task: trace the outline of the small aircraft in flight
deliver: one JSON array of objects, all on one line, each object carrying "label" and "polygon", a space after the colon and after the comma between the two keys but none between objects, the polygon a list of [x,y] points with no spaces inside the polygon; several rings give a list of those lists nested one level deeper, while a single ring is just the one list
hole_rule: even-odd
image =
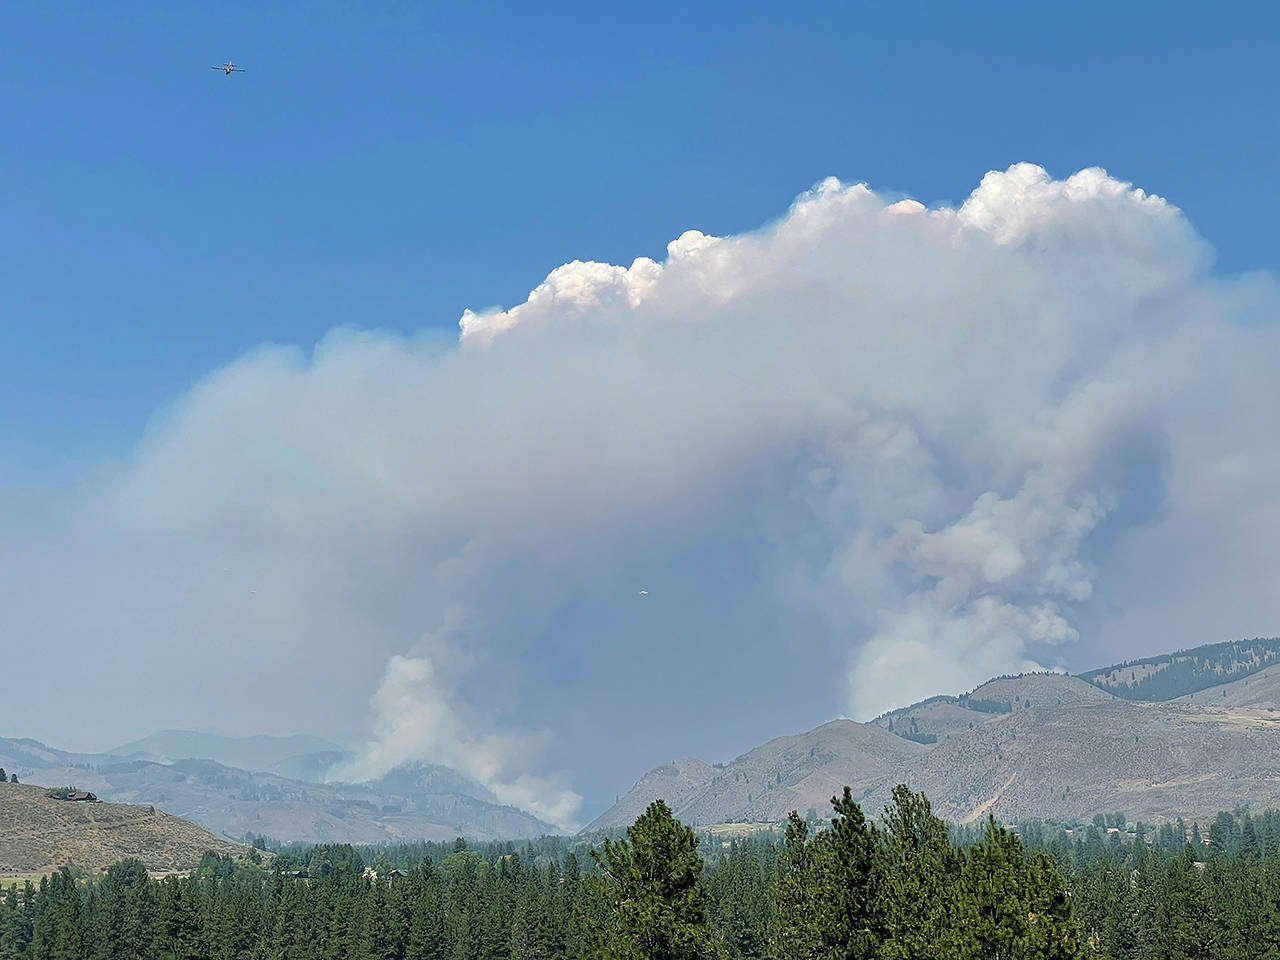
[{"label": "small aircraft in flight", "polygon": [[234,72],[246,72],[243,68],[238,67],[230,60],[222,65],[213,65],[211,69],[223,71],[224,75],[229,75]]}]

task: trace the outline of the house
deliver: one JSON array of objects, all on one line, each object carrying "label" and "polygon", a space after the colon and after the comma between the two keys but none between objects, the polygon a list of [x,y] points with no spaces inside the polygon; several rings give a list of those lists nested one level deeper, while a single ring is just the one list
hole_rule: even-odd
[{"label": "house", "polygon": [[408,875],[399,869],[393,869],[381,875],[371,867],[365,867],[363,871],[363,877],[371,882],[375,882],[381,879],[389,882],[394,879],[406,877]]},{"label": "house", "polygon": [[48,795],[55,799],[77,802],[86,802],[95,803],[100,802],[96,795],[90,792],[78,790],[60,789],[61,790],[50,791]]}]

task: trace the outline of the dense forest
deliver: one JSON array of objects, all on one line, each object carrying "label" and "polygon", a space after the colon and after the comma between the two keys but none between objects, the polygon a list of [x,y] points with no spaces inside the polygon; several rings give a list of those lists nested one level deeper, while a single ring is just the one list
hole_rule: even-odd
[{"label": "dense forest", "polygon": [[564,838],[470,849],[463,841],[358,850],[344,844],[285,850],[269,861],[258,854],[235,862],[209,853],[191,877],[150,878],[139,861],[125,861],[90,879],[65,868],[36,886],[12,887],[0,898],[0,960],[124,960],[168,958],[535,960],[558,958],[736,958],[875,960],[978,960],[1098,957],[1280,960],[1280,816],[1222,813],[1204,831],[1175,822],[1152,830],[1111,813],[1087,825],[1028,822],[1009,829],[995,823],[951,829],[933,815],[925,798],[900,786],[880,819],[869,820],[847,792],[833,800],[833,817],[818,830],[794,815],[784,834],[721,840],[698,836],[656,801],[622,837],[592,847]]}]

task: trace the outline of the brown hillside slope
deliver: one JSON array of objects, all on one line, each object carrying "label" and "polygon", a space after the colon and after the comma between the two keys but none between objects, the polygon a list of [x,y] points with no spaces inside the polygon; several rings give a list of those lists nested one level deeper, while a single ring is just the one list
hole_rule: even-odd
[{"label": "brown hillside slope", "polygon": [[969,703],[1003,703],[1014,711],[1031,707],[1045,708],[1115,700],[1112,695],[1078,678],[1059,673],[1045,673],[993,679],[979,686],[965,698],[941,697],[889,712],[871,721],[876,725],[904,734],[932,735],[943,741],[954,736],[969,736],[970,732],[985,724],[999,721],[1003,715],[972,708]]},{"label": "brown hillside slope", "polygon": [[[1185,708],[1174,705],[1116,701],[1019,710],[976,730],[971,737],[947,740],[915,768],[901,770],[904,781],[933,798],[941,816],[966,823],[990,814],[1006,819],[1028,816],[1089,817],[1098,812],[1122,811],[1136,820],[1202,816],[1243,803],[1265,808],[1280,803],[1280,782],[1274,775],[1280,764],[1280,719],[1258,711]],[[871,799],[884,801],[888,784]]]},{"label": "brown hillside slope", "polygon": [[[926,792],[941,815],[955,821],[973,821],[990,814],[1006,820],[1026,816],[1090,817],[1099,812],[1121,811],[1134,820],[1203,816],[1244,803],[1257,808],[1280,806],[1280,712],[1242,707],[1202,706],[1196,703],[1122,701],[1069,676],[1039,674],[988,682],[971,697],[1010,704],[1008,713],[986,713],[947,703],[942,711],[935,703],[894,713],[895,729],[904,730],[914,715],[920,733],[941,719],[944,729],[936,744],[918,744],[890,732],[877,721],[867,725],[838,721],[763,745],[719,769],[704,789],[685,792],[672,809],[685,821],[698,824],[782,819],[791,810],[827,810],[829,798],[847,783],[867,810],[877,812],[898,782]],[[623,801],[629,811],[656,797],[643,779]],[[601,815],[588,829],[605,829],[625,825],[620,806]],[[1248,679],[1260,690],[1262,673]]]},{"label": "brown hillside slope", "polygon": [[146,807],[104,803],[80,803],[57,800],[45,796],[45,788],[21,784],[0,784],[0,874],[37,873],[52,870],[70,862],[90,870],[105,867],[129,856],[141,859],[152,872],[167,872],[193,870],[206,850],[234,856],[246,853],[246,848],[222,839],[185,820]]},{"label": "brown hillside slope", "polygon": [[716,768],[697,759],[684,758],[655,768],[647,773],[634,787],[611,808],[619,822],[629,825],[641,815],[652,800],[662,798],[674,809],[681,808],[713,781],[717,773]]},{"label": "brown hillside slope", "polygon": [[1218,708],[1249,707],[1264,709],[1280,709],[1280,664],[1275,664],[1250,676],[1206,689],[1171,702],[1199,705]]},{"label": "brown hillside slope", "polygon": [[1090,703],[1112,702],[1116,699],[1113,695],[1076,677],[1059,673],[1037,673],[1014,677],[1003,677],[990,680],[976,688],[969,696],[973,699],[1011,702],[1015,707],[1027,705],[1044,708]]},{"label": "brown hillside slope", "polygon": [[880,784],[895,771],[929,750],[870,724],[860,724],[847,720],[835,720],[800,735],[777,738],[752,750],[723,767],[710,767],[697,761],[681,761],[687,774],[680,777],[672,764],[649,772],[614,806],[586,829],[595,830],[625,826],[653,799],[664,798],[681,819],[696,824],[779,820],[793,809],[824,808],[832,793],[848,783],[858,792]]}]

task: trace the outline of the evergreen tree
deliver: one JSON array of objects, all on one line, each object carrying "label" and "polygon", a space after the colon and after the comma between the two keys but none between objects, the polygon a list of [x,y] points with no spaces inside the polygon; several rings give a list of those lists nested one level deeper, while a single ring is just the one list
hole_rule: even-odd
[{"label": "evergreen tree", "polygon": [[1239,854],[1256,857],[1260,854],[1260,847],[1255,827],[1252,819],[1246,815],[1244,819],[1240,835],[1239,846]]},{"label": "evergreen tree", "polygon": [[954,955],[963,960],[1073,960],[1081,955],[1080,938],[1074,924],[1064,885],[1053,867],[1041,856],[1025,859],[1019,840],[989,818],[984,840],[968,854],[963,870],[957,921],[962,934]]},{"label": "evergreen tree", "polygon": [[705,894],[701,881],[703,862],[697,851],[698,841],[692,830],[675,819],[665,802],[657,800],[627,830],[627,840],[605,840],[601,853],[592,852],[598,865],[612,883],[610,941],[604,947],[605,955],[620,960],[696,960],[717,956],[718,951],[706,925]]},{"label": "evergreen tree", "polygon": [[809,825],[792,810],[787,822],[783,849],[779,855],[777,871],[772,890],[774,909],[769,935],[768,956],[773,960],[809,960],[819,955],[822,940],[818,917],[815,872],[811,858],[812,848],[808,837]]},{"label": "evergreen tree", "polygon": [[876,908],[879,915],[879,935],[882,941],[878,960],[908,960],[946,954],[957,933],[955,918],[955,898],[960,872],[960,858],[949,842],[946,825],[934,815],[927,799],[900,784],[892,793],[892,803],[885,809],[883,817],[884,832],[878,855]]},{"label": "evergreen tree", "polygon": [[162,960],[204,960],[206,953],[202,935],[203,931],[198,910],[195,881],[170,876],[161,884],[156,942],[156,956]]},{"label": "evergreen tree", "polygon": [[81,960],[85,953],[85,943],[81,900],[75,880],[66,866],[49,877],[41,880],[40,891],[33,917],[32,938],[28,954],[33,960]]},{"label": "evergreen tree", "polygon": [[613,911],[614,886],[603,874],[591,874],[584,877],[577,886],[577,894],[570,911],[566,936],[566,953],[568,957],[594,960],[606,957]]},{"label": "evergreen tree", "polygon": [[406,948],[406,960],[444,960],[447,955],[444,921],[444,906],[441,888],[438,879],[427,866],[409,875],[412,903],[410,910],[410,926]]},{"label": "evergreen tree", "polygon": [[724,946],[730,959],[761,957],[767,938],[767,924],[769,912],[768,885],[764,867],[745,842],[732,841],[727,854],[721,856],[708,880],[709,922],[716,937]]},{"label": "evergreen tree", "polygon": [[877,833],[873,825],[868,823],[859,805],[852,800],[850,788],[845,786],[842,796],[832,798],[834,816],[831,821],[831,829],[818,834],[811,846],[811,859],[814,867],[818,926],[822,956],[834,960],[862,960],[874,957],[879,946],[875,880]]}]

